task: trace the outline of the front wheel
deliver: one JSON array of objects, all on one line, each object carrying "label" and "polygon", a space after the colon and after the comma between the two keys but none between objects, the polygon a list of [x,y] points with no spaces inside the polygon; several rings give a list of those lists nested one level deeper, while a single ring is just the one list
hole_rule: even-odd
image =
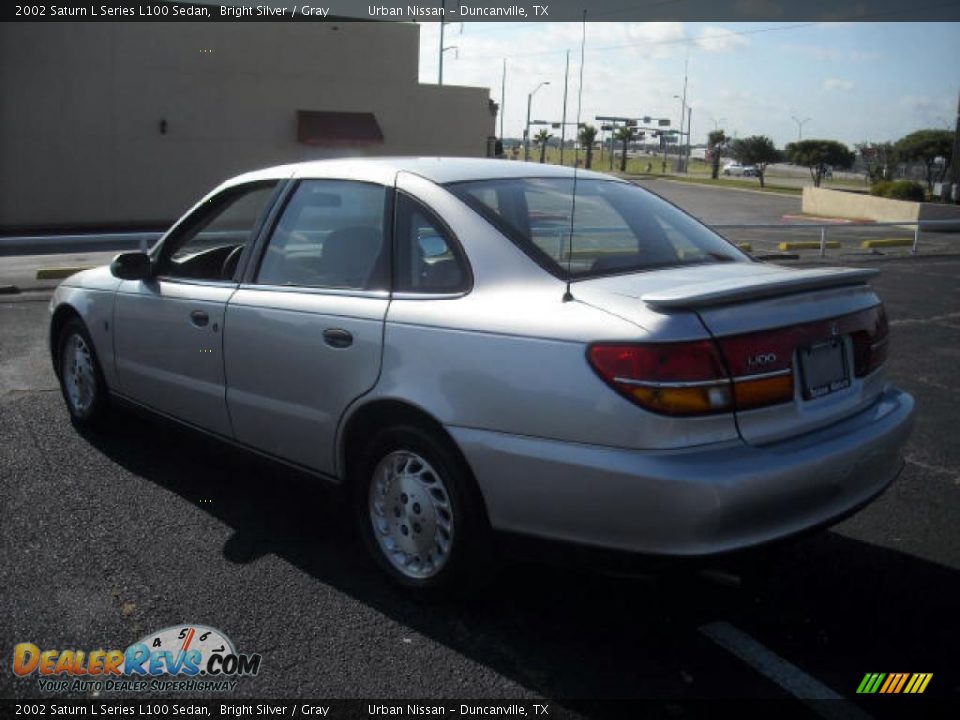
[{"label": "front wheel", "polygon": [[491,566],[492,546],[482,500],[463,461],[445,438],[415,426],[397,426],[380,432],[368,444],[359,471],[354,478],[359,522],[366,546],[380,566],[397,582],[405,587],[422,590],[451,589],[471,583],[484,576]]},{"label": "front wheel", "polygon": [[92,425],[103,416],[107,402],[107,391],[94,349],[93,343],[85,326],[79,318],[74,318],[65,324],[59,335],[58,346],[58,362],[60,387],[73,423],[83,426]]}]

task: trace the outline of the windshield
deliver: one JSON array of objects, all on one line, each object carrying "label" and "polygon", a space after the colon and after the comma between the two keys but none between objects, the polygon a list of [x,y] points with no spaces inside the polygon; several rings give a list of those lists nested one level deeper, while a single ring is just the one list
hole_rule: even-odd
[{"label": "windshield", "polygon": [[571,242],[571,213],[573,206],[573,180],[552,178],[511,178],[453,183],[445,186],[498,228],[548,271],[560,278],[571,279],[681,265],[750,260],[747,256],[720,236],[666,201],[630,183],[591,179],[578,179]]}]

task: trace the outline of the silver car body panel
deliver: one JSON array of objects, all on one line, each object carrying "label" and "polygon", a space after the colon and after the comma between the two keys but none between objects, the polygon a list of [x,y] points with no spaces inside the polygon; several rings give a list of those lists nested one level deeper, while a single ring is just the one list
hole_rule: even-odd
[{"label": "silver car body panel", "polygon": [[[913,416],[913,398],[887,386],[883,367],[844,391],[796,407],[788,404],[745,413],[674,419],[648,412],[612,391],[589,367],[585,355],[591,342],[660,342],[706,339],[856,312],[880,302],[866,284],[823,288],[723,305],[699,298],[696,308],[679,307],[669,298],[698,297],[696,288],[713,282],[715,291],[728,292],[753,278],[776,279],[797,272],[754,262],[707,264],[574,281],[571,301],[564,302],[565,283],[543,270],[500,232],[438,183],[501,177],[570,177],[570,168],[515,162],[470,159],[390,158],[312,162],[267,169],[228,180],[213,192],[256,180],[315,177],[362,180],[396,187],[432,208],[452,230],[469,260],[473,284],[468,292],[437,295],[357,293],[222,283],[120,283],[104,268],[72,276],[57,289],[50,309],[69,304],[88,324],[110,388],[175,417],[334,479],[344,472],[342,431],[357,412],[379,400],[396,400],[418,408],[444,425],[472,469],[495,528],[615,548],[674,554],[710,553],[780,537],[842,515],[881,491],[896,473]],[[206,303],[216,338],[190,325],[184,302]],[[348,329],[355,339],[351,348],[331,348],[322,341],[324,328]],[[581,176],[621,182],[584,171]]]},{"label": "silver car body panel", "polygon": [[[223,327],[227,301],[237,288],[233,283],[204,283],[159,279],[145,281],[124,281],[116,291],[114,333],[118,387],[120,392],[139,402],[174,417],[226,437],[232,436],[225,398],[223,347]],[[202,326],[194,323],[194,313],[206,313],[208,320]]]},{"label": "silver car body panel", "polygon": [[121,281],[113,276],[108,267],[97,267],[75,274],[59,285],[52,296],[49,306],[51,314],[64,307],[72,308],[84,321],[90,334],[106,383],[111,387],[117,387],[113,335],[114,303],[114,294]]},{"label": "silver car body panel", "polygon": [[[329,475],[335,472],[332,440],[343,412],[352,401],[373,386],[379,374],[383,336],[383,322],[388,303],[388,293],[351,295],[246,285],[238,290],[228,305],[224,340],[228,406],[236,440],[259,450]],[[352,344],[344,348],[333,348],[323,340],[326,329],[343,329],[353,336]]]}]

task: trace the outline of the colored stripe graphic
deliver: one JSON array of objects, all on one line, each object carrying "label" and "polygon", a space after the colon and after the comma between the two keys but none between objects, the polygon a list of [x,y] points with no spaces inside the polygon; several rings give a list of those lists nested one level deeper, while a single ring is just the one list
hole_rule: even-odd
[{"label": "colored stripe graphic", "polygon": [[907,680],[910,675],[906,673],[902,673],[900,680],[897,684],[897,686],[891,691],[895,693],[900,693],[903,686]]},{"label": "colored stripe graphic", "polygon": [[932,678],[932,673],[894,673],[890,674],[882,673],[866,673],[856,691],[857,694],[901,694],[922,694]]}]

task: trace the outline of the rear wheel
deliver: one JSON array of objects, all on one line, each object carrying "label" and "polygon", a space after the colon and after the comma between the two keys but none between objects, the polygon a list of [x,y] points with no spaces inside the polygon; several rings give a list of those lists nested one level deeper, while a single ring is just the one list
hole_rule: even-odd
[{"label": "rear wheel", "polygon": [[472,583],[485,576],[490,567],[493,554],[491,538],[481,499],[468,469],[448,441],[437,434],[412,425],[394,426],[376,434],[367,445],[354,480],[358,517],[365,544],[377,563],[398,583],[409,588],[424,590],[452,589]]},{"label": "rear wheel", "polygon": [[75,424],[87,426],[93,424],[103,416],[107,402],[107,390],[94,349],[93,343],[85,326],[78,317],[66,322],[60,332],[58,343],[58,356],[59,378],[62,393],[72,420]]}]

